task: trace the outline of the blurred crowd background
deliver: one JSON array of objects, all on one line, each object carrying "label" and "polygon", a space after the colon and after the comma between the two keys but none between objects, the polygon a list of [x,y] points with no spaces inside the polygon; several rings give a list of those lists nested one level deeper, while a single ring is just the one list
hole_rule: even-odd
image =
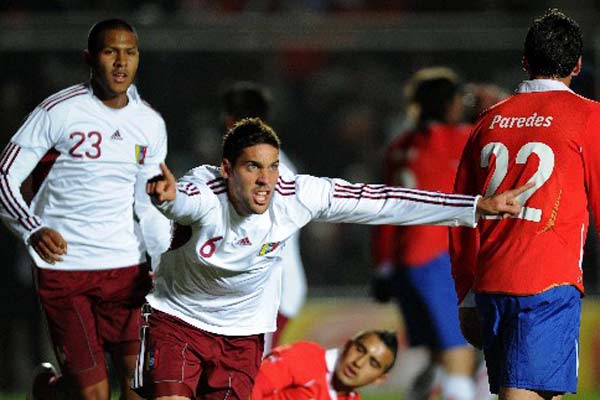
[{"label": "blurred crowd background", "polygon": [[[136,25],[140,37],[141,65],[136,82],[143,97],[165,117],[169,134],[168,163],[178,176],[195,165],[220,161],[220,95],[226,87],[237,80],[249,80],[265,84],[273,94],[272,124],[283,140],[283,148],[301,172],[319,176],[336,176],[355,182],[380,182],[382,154],[389,140],[407,127],[404,87],[411,75],[420,68],[444,65],[456,71],[464,84],[465,123],[473,120],[484,105],[511,92],[519,81],[526,78],[520,66],[523,37],[532,19],[551,6],[557,6],[580,22],[584,33],[584,72],[573,85],[576,92],[595,99],[600,55],[599,2],[591,0],[572,1],[512,0],[288,0],[152,0],[26,0],[20,1],[0,0],[0,147],[4,147],[29,112],[47,96],[64,87],[86,80],[88,72],[81,57],[90,25],[102,18],[119,16]],[[47,351],[39,337],[44,335],[34,294],[29,261],[22,245],[1,225],[0,312],[0,392],[21,389],[24,383],[14,363],[25,369],[42,360]],[[366,296],[371,265],[369,227],[312,223],[301,232],[302,253],[311,296],[334,293]],[[592,234],[584,267],[588,293],[597,293],[597,242]],[[10,354],[16,340],[29,349],[26,359]]]}]

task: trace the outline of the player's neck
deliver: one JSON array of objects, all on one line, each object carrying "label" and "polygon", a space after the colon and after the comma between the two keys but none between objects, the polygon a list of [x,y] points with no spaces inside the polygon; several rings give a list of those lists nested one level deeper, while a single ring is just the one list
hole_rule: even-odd
[{"label": "player's neck", "polygon": [[91,83],[94,95],[103,102],[102,103],[108,107],[116,109],[120,109],[124,107],[129,103],[129,99],[126,93],[121,93],[115,94],[107,90],[100,84],[94,80],[92,80]]},{"label": "player's neck", "polygon": [[529,78],[532,80],[537,79],[541,79],[554,80],[560,82],[561,82],[567,86],[570,86],[572,78],[571,74],[570,76],[563,77],[543,76],[533,76]]}]

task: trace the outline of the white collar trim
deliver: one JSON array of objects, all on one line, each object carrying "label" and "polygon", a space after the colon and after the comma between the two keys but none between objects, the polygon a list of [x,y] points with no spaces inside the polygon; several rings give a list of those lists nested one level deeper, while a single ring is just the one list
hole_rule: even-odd
[{"label": "white collar trim", "polygon": [[516,93],[531,93],[535,92],[558,91],[567,91],[572,92],[572,90],[566,85],[563,82],[551,79],[536,79],[532,80],[526,80],[520,83],[516,90]]}]

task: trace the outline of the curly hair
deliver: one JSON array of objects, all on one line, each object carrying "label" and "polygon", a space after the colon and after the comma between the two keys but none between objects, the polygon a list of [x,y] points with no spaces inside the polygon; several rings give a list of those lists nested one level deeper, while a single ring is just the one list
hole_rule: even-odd
[{"label": "curly hair", "polygon": [[569,76],[575,67],[582,53],[583,42],[580,28],[578,23],[557,9],[549,9],[543,16],[535,19],[528,32],[524,44],[524,56],[529,74],[533,77],[542,77],[563,78]]}]

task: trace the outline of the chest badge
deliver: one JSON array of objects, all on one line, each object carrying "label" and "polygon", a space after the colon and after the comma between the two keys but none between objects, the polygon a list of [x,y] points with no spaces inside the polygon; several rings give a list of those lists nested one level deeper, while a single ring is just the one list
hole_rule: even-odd
[{"label": "chest badge", "polygon": [[139,145],[136,144],[135,151],[136,162],[139,164],[144,164],[147,153],[147,146]]},{"label": "chest badge", "polygon": [[280,246],[281,242],[272,242],[274,243],[269,243],[263,244],[260,250],[259,251],[259,256],[263,256],[274,251],[275,250]]}]

